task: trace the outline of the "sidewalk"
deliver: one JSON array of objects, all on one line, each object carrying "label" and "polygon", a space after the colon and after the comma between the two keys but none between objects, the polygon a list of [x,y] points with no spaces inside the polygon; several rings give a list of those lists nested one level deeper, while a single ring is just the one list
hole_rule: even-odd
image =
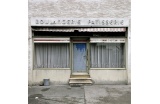
[{"label": "sidewalk", "polygon": [[79,87],[71,87],[68,85],[60,85],[58,86],[33,86],[28,88],[28,104],[131,104],[131,86],[129,85],[95,85]]}]

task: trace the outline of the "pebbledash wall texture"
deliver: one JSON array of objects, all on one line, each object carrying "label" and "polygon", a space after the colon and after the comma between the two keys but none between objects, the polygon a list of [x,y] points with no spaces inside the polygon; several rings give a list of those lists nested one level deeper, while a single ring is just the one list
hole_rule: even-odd
[{"label": "pebbledash wall texture", "polygon": [[[68,84],[68,80],[70,76],[71,71],[69,70],[34,70],[33,67],[32,63],[33,59],[32,54],[33,54],[32,45],[32,38],[31,21],[31,17],[53,18],[127,18],[129,19],[128,36],[128,50],[126,70],[90,70],[90,74],[96,85],[97,84],[131,84],[131,74],[130,51],[131,28],[130,30],[131,26],[130,27],[131,22],[130,17],[131,19],[131,0],[29,0],[28,3],[28,54],[29,52],[28,61],[28,84],[31,85],[36,85],[42,83],[43,79],[46,78],[50,78],[52,83],[55,84]],[[100,77],[103,76],[105,77]]]}]

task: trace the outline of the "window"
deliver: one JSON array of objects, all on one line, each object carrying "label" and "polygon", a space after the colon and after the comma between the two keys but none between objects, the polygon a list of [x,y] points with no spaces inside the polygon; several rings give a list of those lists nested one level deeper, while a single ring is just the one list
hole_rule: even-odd
[{"label": "window", "polygon": [[67,43],[35,43],[35,58],[34,67],[37,68],[69,68],[69,44]]},{"label": "window", "polygon": [[125,53],[124,48],[124,43],[91,43],[91,68],[125,68],[124,51]]}]

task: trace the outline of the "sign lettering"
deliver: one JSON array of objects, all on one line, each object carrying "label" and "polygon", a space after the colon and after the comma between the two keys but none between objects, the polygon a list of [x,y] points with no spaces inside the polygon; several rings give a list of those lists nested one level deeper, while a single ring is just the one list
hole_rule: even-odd
[{"label": "sign lettering", "polygon": [[105,27],[127,27],[129,24],[128,19],[124,19],[116,18],[118,19],[111,18],[107,19],[101,18],[97,19],[93,18],[70,18],[72,19],[64,18],[65,19],[61,18],[60,19],[58,18],[31,18],[31,26],[79,26],[94,27],[98,26]]}]

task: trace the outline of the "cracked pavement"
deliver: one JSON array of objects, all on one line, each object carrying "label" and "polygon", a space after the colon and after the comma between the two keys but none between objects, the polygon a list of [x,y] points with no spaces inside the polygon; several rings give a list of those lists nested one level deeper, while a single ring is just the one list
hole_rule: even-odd
[{"label": "cracked pavement", "polygon": [[78,87],[71,87],[68,85],[58,85],[56,86],[29,86],[28,89],[28,104],[131,104],[131,86],[129,85],[97,85]]}]

